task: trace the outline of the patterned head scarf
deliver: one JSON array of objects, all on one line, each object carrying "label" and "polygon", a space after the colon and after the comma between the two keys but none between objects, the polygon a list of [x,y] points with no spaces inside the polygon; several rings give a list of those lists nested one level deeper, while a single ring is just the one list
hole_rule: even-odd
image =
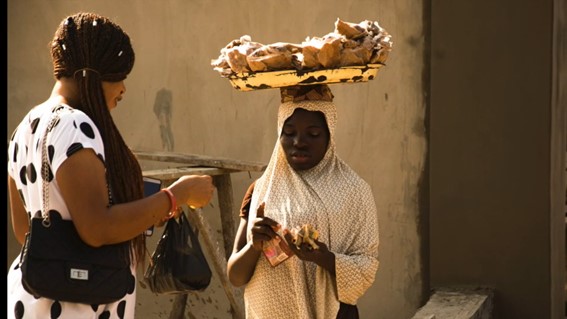
[{"label": "patterned head scarf", "polygon": [[[257,207],[262,202],[266,202],[265,213],[275,210],[281,213],[273,219],[290,228],[298,225],[287,223],[290,218],[292,223],[296,219],[290,210],[288,214],[282,213],[292,207],[285,208],[277,206],[293,204],[286,197],[291,196],[297,199],[296,205],[303,206],[312,202],[313,188],[322,178],[333,173],[333,168],[340,160],[336,157],[334,137],[337,120],[336,106],[331,99],[322,99],[318,96],[314,98],[298,92],[293,92],[295,100],[289,100],[289,88],[284,88],[282,92],[282,102],[278,108],[277,131],[277,140],[269,163],[262,177],[257,181],[251,207]],[[279,140],[285,121],[299,108],[309,111],[319,111],[323,113],[330,133],[328,148],[322,160],[314,167],[308,170],[296,171],[288,164],[285,154]],[[327,86],[319,86],[324,88],[330,93]]]},{"label": "patterned head scarf", "polygon": [[[298,318],[334,318],[339,308],[339,301],[355,304],[360,296],[372,285],[378,266],[378,225],[376,208],[370,186],[336,155],[334,139],[337,117],[336,107],[332,100],[324,99],[313,100],[307,99],[296,100],[283,98],[278,111],[277,140],[269,162],[262,176],[256,181],[252,197],[248,219],[253,221],[260,203],[265,203],[264,216],[272,218],[288,229],[311,223],[319,232],[319,241],[324,242],[336,257],[336,277],[332,278],[330,274],[313,263],[304,262],[294,256],[273,268],[265,258],[259,258],[253,275],[245,290],[245,301],[247,314],[255,314],[251,318],[283,317]],[[288,163],[279,139],[284,122],[299,108],[323,112],[330,132],[330,138],[327,150],[322,160],[311,169],[296,171]],[[274,307],[274,304],[293,304],[298,307]],[[248,223],[247,235],[251,236],[252,223]]]}]

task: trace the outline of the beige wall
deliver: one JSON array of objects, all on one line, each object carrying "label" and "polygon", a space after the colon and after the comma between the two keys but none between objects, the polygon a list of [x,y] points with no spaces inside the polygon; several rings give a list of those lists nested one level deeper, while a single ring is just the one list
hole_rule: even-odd
[{"label": "beige wall", "polygon": [[[228,42],[245,34],[251,35],[253,40],[266,44],[276,42],[300,42],[308,36],[321,36],[332,31],[336,18],[357,23],[363,20],[376,20],[393,35],[394,49],[386,67],[381,69],[377,78],[369,83],[336,85],[332,86],[339,109],[337,136],[338,152],[372,187],[377,203],[381,231],[380,266],[375,283],[359,303],[362,318],[408,319],[421,304],[424,279],[421,270],[420,210],[418,182],[423,179],[426,148],[424,121],[425,112],[424,71],[424,45],[421,2],[408,0],[360,1],[265,1],[261,0],[239,1],[145,1],[26,1],[8,0],[8,136],[30,107],[47,98],[53,84],[47,44],[60,20],[66,15],[81,10],[95,11],[113,18],[131,35],[137,55],[136,66],[127,81],[127,95],[113,114],[129,145],[137,150],[162,150],[158,121],[152,109],[156,92],[164,87],[172,91],[173,117],[171,125],[175,143],[174,151],[262,162],[267,162],[276,138],[275,125],[279,91],[238,92],[209,65]],[[190,295],[188,307],[193,318],[228,318],[229,304],[218,281],[215,277],[207,291]],[[139,291],[138,318],[167,318],[173,297],[167,296],[155,297],[143,289]],[[256,174],[233,173],[234,201],[237,207],[246,188]],[[8,262],[17,255],[19,249],[8,224]],[[218,210],[210,207],[206,210],[208,220],[214,229],[219,229]]]},{"label": "beige wall", "polygon": [[565,164],[567,97],[567,8],[564,0],[457,1],[433,2],[432,9],[430,142],[430,238],[431,286],[460,286],[481,285],[495,288],[494,318],[565,318],[565,304],[564,292],[565,286]]}]

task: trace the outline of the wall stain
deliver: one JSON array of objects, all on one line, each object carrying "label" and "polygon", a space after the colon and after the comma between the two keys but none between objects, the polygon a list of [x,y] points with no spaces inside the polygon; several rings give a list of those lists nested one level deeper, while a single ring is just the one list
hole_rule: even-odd
[{"label": "wall stain", "polygon": [[159,122],[160,134],[162,142],[162,148],[167,151],[174,151],[174,139],[171,127],[172,109],[172,92],[165,88],[161,88],[156,94],[153,110]]}]

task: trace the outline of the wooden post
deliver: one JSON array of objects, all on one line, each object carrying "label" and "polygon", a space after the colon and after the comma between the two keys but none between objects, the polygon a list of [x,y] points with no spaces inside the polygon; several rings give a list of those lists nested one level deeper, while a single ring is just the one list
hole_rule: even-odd
[{"label": "wooden post", "polygon": [[228,279],[226,267],[226,260],[219,251],[217,242],[214,239],[210,227],[202,215],[201,209],[194,210],[189,207],[189,212],[187,215],[188,219],[192,225],[196,226],[203,240],[202,242],[205,250],[211,254],[212,260],[208,260],[212,265],[212,267],[217,274],[231,306],[231,310],[234,319],[244,319],[244,311],[242,308],[242,301],[238,296],[236,291]]},{"label": "wooden post", "polygon": [[233,244],[237,226],[235,222],[235,213],[233,210],[233,197],[231,179],[230,174],[219,175],[213,176],[214,183],[217,188],[219,206],[222,230],[224,247],[226,260],[228,261],[233,248]]},{"label": "wooden post", "polygon": [[185,310],[188,297],[189,296],[185,293],[181,293],[176,295],[173,303],[172,310],[169,315],[168,319],[184,319],[185,317]]}]

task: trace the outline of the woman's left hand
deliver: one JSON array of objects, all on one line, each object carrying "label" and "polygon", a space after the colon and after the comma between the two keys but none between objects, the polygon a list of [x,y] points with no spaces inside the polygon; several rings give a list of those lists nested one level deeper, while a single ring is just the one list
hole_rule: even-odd
[{"label": "woman's left hand", "polygon": [[300,259],[304,261],[313,262],[319,266],[323,267],[329,271],[334,274],[335,258],[334,253],[330,252],[326,244],[315,240],[315,242],[319,247],[318,249],[314,249],[307,243],[303,243],[298,247],[293,243],[292,239],[292,235],[288,229],[283,230],[284,235],[289,247],[296,256]]}]

